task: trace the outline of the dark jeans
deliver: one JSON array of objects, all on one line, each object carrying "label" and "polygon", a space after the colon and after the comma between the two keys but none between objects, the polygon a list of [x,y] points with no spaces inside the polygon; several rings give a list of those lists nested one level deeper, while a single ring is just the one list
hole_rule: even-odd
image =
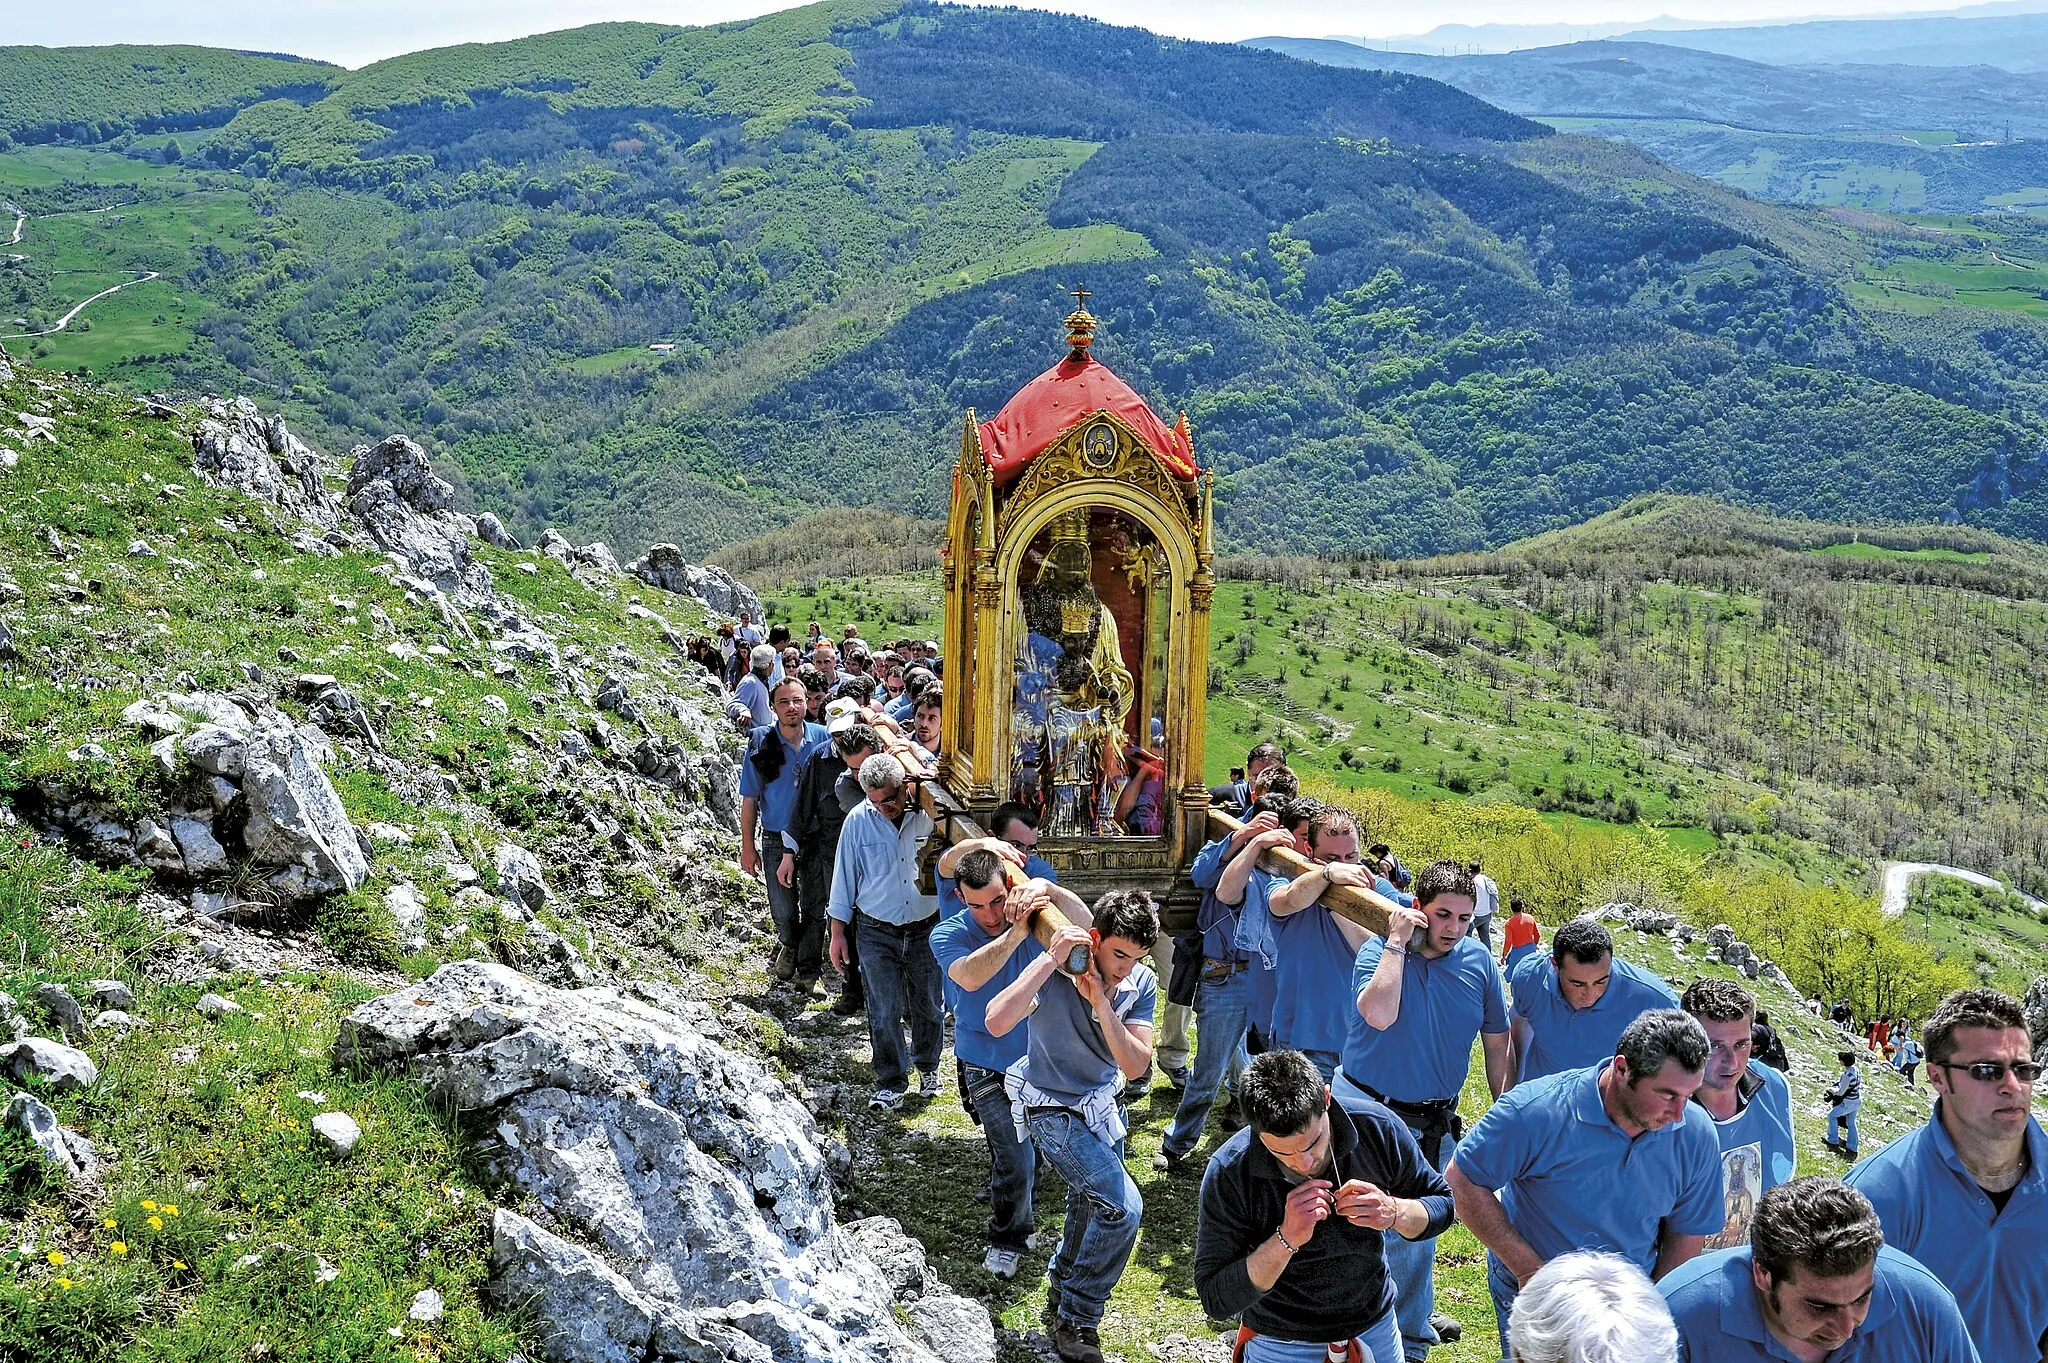
[{"label": "dark jeans", "polygon": [[[910,1064],[927,1073],[938,1073],[944,1041],[940,972],[927,940],[938,921],[937,914],[907,926],[897,927],[856,911],[854,927],[860,943],[860,970],[864,982],[876,1088],[902,1092],[907,1089]],[[906,1060],[903,1035],[906,1023],[910,1033],[910,1054]]]},{"label": "dark jeans", "polygon": [[794,950],[797,974],[815,977],[821,972],[822,946],[821,930],[824,926],[826,904],[823,898],[809,901],[803,893],[803,878],[800,867],[795,868],[791,885],[785,888],[778,881],[778,873],[784,861],[795,856],[783,843],[781,834],[762,829],[759,838],[759,848],[771,913],[778,942]]},{"label": "dark jeans", "polygon": [[1019,1141],[1002,1073],[962,1062],[962,1078],[969,1104],[983,1130],[991,1157],[991,1216],[987,1240],[991,1246],[1024,1251],[1034,1226],[1033,1197],[1036,1159],[1034,1147],[1029,1138]]},{"label": "dark jeans", "polygon": [[1199,1143],[1207,1119],[1227,1076],[1233,1093],[1246,1061],[1244,1046],[1250,973],[1242,970],[1213,980],[1201,980],[1194,1005],[1197,1033],[1192,1072],[1178,1106],[1174,1123],[1162,1142],[1163,1152],[1176,1157],[1190,1155]]},{"label": "dark jeans", "polygon": [[833,862],[827,857],[798,858],[795,877],[799,906],[799,929],[803,936],[798,946],[797,970],[800,977],[812,978],[821,974],[825,957],[825,945],[829,938],[829,918],[827,913]]},{"label": "dark jeans", "polygon": [[1477,940],[1490,951],[1492,946],[1491,931],[1493,919],[1490,914],[1487,918],[1474,920],[1470,926],[1469,935]]},{"label": "dark jeans", "polygon": [[1122,1143],[1113,1147],[1100,1140],[1073,1110],[1057,1108],[1032,1110],[1027,1125],[1038,1150],[1069,1185],[1062,1242],[1048,1270],[1049,1283],[1060,1289],[1058,1315],[1074,1325],[1093,1329],[1100,1325],[1107,1301],[1121,1277],[1139,1235],[1143,1204],[1139,1189],[1124,1168]]}]

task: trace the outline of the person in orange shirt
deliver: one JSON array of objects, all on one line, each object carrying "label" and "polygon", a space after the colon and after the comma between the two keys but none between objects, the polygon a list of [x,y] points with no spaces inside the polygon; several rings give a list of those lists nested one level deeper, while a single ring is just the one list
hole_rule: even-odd
[{"label": "person in orange shirt", "polygon": [[1502,939],[1503,963],[1503,974],[1511,974],[1516,965],[1540,943],[1540,929],[1536,919],[1529,913],[1523,901],[1516,897],[1510,901],[1511,914],[1505,926]]}]

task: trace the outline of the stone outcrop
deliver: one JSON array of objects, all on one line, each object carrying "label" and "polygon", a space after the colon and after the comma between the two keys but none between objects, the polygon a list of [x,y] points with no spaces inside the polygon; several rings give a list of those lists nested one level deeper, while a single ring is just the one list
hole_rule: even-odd
[{"label": "stone outcrop", "polygon": [[68,1184],[97,1184],[102,1165],[94,1143],[78,1132],[60,1124],[54,1111],[31,1093],[15,1093],[0,1112],[0,1129],[16,1131],[27,1138],[38,1150],[46,1165]]},{"label": "stone outcrop", "polygon": [[377,546],[408,564],[411,576],[421,579],[465,608],[478,604],[494,596],[490,574],[469,552],[475,526],[470,519],[453,509],[453,487],[433,472],[426,451],[406,436],[392,435],[375,445],[355,449],[347,483],[346,506]]},{"label": "stone outcrop", "polygon": [[328,461],[288,430],[281,416],[264,417],[252,400],[240,397],[230,401],[214,400],[205,405],[206,414],[193,435],[195,473],[205,481],[233,488],[325,529],[334,529],[340,522],[340,506],[324,482]]},{"label": "stone outcrop", "polygon": [[2037,1062],[2048,1063],[2048,976],[2035,978],[2029,985],[2023,1000],[2023,1007],[2028,1026],[2033,1057]]},{"label": "stone outcrop", "polygon": [[735,618],[743,612],[758,620],[763,618],[758,596],[724,569],[713,565],[694,565],[687,561],[679,547],[672,544],[655,544],[645,554],[625,567],[627,573],[647,584],[675,594],[693,596],[713,610]]},{"label": "stone outcrop", "polygon": [[[435,1101],[486,1114],[496,1127],[495,1163],[524,1200],[495,1214],[492,1289],[501,1300],[534,1310],[553,1363],[620,1363],[674,1359],[793,1363],[931,1363],[937,1355],[909,1335],[895,1316],[896,1290],[852,1235],[834,1223],[829,1176],[810,1115],[769,1071],[707,1039],[704,1024],[617,988],[553,990],[501,965],[471,961],[447,965],[427,980],[366,1004],[346,1018],[335,1048],[338,1061],[401,1070],[424,1084]],[[927,1312],[954,1327],[970,1313],[935,1303]],[[947,1295],[920,1282],[919,1300]]]},{"label": "stone outcrop", "polygon": [[523,547],[495,513],[484,512],[474,518],[476,536],[492,546],[509,551],[518,551]]}]

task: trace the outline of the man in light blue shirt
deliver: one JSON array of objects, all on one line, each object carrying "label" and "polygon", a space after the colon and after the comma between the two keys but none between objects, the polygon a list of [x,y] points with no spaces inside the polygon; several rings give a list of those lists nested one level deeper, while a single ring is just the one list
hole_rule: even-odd
[{"label": "man in light blue shirt", "polygon": [[1488,1249],[1489,1285],[1503,1339],[1518,1286],[1550,1259],[1575,1249],[1616,1252],[1657,1278],[1698,1254],[1705,1237],[1721,1230],[1725,1220],[1719,1148],[1710,1116],[1690,1100],[1700,1081],[1710,1045],[1698,1023],[1679,1011],[1646,1012],[1623,1030],[1614,1055],[1604,1065],[1546,1076],[1507,1091],[1463,1139],[1445,1172],[1461,1220]]},{"label": "man in light blue shirt", "polygon": [[2032,1057],[2026,1016],[2018,1002],[1992,989],[1973,987],[1944,999],[1922,1032],[1936,1104],[1929,1122],[1850,1169],[1844,1179],[1873,1203],[1888,1244],[1916,1258],[1953,1292],[1984,1359],[1998,1363],[2039,1363],[2048,1357],[2048,1139],[2030,1110],[2032,1087],[2043,1071]]},{"label": "man in light blue shirt", "polygon": [[[1432,1169],[1442,1170],[1456,1144],[1457,1106],[1467,1075],[1474,1040],[1482,1037],[1489,1088],[1497,1098],[1510,1075],[1509,1030],[1498,970],[1487,947],[1469,934],[1476,910],[1472,876],[1458,863],[1440,860],[1414,878],[1414,905],[1397,906],[1386,937],[1368,936],[1356,956],[1342,1065],[1332,1089],[1351,1111],[1382,1103],[1407,1125]],[[1433,1281],[1434,1237],[1399,1242],[1388,1237],[1388,1272],[1394,1284],[1404,1355],[1411,1363],[1424,1359],[1431,1347],[1463,1332],[1452,1317],[1435,1315]]]},{"label": "man in light blue shirt", "polygon": [[1355,816],[1335,806],[1322,808],[1307,824],[1308,855],[1317,866],[1269,894],[1267,908],[1276,923],[1274,934],[1276,953],[1271,1043],[1275,1048],[1297,1050],[1308,1056],[1328,1082],[1338,1066],[1352,1007],[1352,966],[1368,934],[1365,928],[1329,911],[1319,899],[1335,883],[1371,889],[1376,876],[1359,861],[1359,836]]},{"label": "man in light blue shirt", "polygon": [[1704,1255],[1668,1273],[1660,1284],[1678,1330],[1681,1363],[1967,1363],[1981,1363],[1952,1294],[1918,1262],[1886,1244],[1877,1216],[1864,1196],[1837,1180],[1811,1176],[1781,1185],[1766,1193],[1754,1218],[1752,1244]]},{"label": "man in light blue shirt", "polygon": [[745,874],[763,876],[779,947],[772,969],[776,980],[786,982],[803,973],[814,978],[819,972],[817,954],[823,905],[805,901],[796,878],[794,818],[800,770],[815,750],[831,741],[827,726],[805,720],[806,692],[793,677],[773,688],[775,722],[753,730],[740,773],[741,868]]},{"label": "man in light blue shirt", "polygon": [[1516,1063],[1513,1081],[1522,1082],[1554,1073],[1599,1064],[1612,1053],[1618,1036],[1642,1011],[1677,1008],[1677,995],[1656,975],[1613,957],[1613,940],[1605,926],[1583,917],[1562,925],[1554,934],[1550,956],[1536,955],[1524,960],[1510,978]]},{"label": "man in light blue shirt", "polygon": [[838,971],[847,969],[849,930],[858,933],[859,964],[865,991],[876,1088],[869,1107],[886,1112],[900,1107],[909,1081],[902,1035],[907,1021],[911,1039],[909,1062],[922,1072],[919,1094],[930,1099],[943,1092],[939,1071],[943,1046],[940,972],[927,940],[938,919],[936,899],[919,892],[918,856],[933,827],[932,819],[916,806],[917,786],[896,758],[880,753],[863,762],[858,780],[868,800],[846,816],[836,853],[829,906],[832,963]]},{"label": "man in light blue shirt", "polygon": [[1750,1223],[1764,1192],[1795,1177],[1797,1158],[1788,1081],[1781,1072],[1751,1058],[1755,1000],[1746,989],[1730,980],[1710,977],[1693,982],[1681,997],[1681,1009],[1701,1024],[1711,1048],[1701,1084],[1693,1099],[1713,1119],[1721,1151],[1726,1227],[1706,1242],[1710,1251],[1749,1243]]},{"label": "man in light blue shirt", "polygon": [[779,678],[780,669],[774,650],[766,644],[757,644],[749,654],[749,670],[740,680],[735,690],[735,699],[749,707],[757,726],[775,723],[769,689]]},{"label": "man in light blue shirt", "polygon": [[945,976],[945,997],[955,1020],[954,1049],[962,1071],[963,1098],[983,1131],[991,1156],[991,1216],[984,1270],[1007,1280],[1015,1276],[1034,1226],[1033,1195],[1035,1153],[1030,1141],[1019,1137],[1005,1086],[1005,1071],[1026,1052],[1028,1024],[996,1037],[986,1027],[986,1006],[1044,953],[1032,932],[1032,919],[1044,905],[1055,902],[1070,919],[1087,916],[1080,899],[1040,878],[1008,886],[1003,866],[1021,855],[1004,842],[1007,858],[988,845],[972,845],[953,865],[964,906],[960,914],[944,918],[929,936],[932,953]]}]

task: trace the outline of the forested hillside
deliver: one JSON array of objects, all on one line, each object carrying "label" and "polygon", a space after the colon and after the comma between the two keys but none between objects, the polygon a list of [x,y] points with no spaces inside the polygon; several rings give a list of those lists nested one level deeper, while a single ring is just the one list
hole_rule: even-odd
[{"label": "forested hillside", "polygon": [[1223,473],[1220,526],[1239,547],[1414,553],[1493,546],[1664,489],[1862,520],[1960,518],[2025,534],[2048,533],[2040,480],[2048,412],[2030,317],[1992,314],[1899,325],[1890,294],[1940,285],[1890,271],[1923,246],[1900,232],[1772,213],[1661,169],[1620,164],[1433,80],[1336,69],[1242,47],[1187,43],[1045,13],[843,1],[700,30],[617,24],[404,57],[338,76],[320,101],[265,100],[178,150],[136,137],[127,160],[81,147],[0,155],[0,193],[31,215],[0,289],[33,334],[109,283],[161,274],[89,309],[80,327],[25,342],[39,358],[144,386],[248,391],[283,405],[336,448],[401,428],[428,442],[475,499],[530,535],[550,522],[627,547],[666,538],[699,552],[845,501],[933,515],[966,407],[987,413],[1056,357],[1066,289],[1085,279],[1106,329],[1099,352],[1165,412],[1189,411],[1200,456]]},{"label": "forested hillside", "polygon": [[0,151],[9,142],[40,143],[66,139],[97,143],[125,134],[219,126],[245,106],[272,99],[305,100],[322,96],[342,70],[322,62],[187,46],[116,46],[80,48],[0,47]]}]

